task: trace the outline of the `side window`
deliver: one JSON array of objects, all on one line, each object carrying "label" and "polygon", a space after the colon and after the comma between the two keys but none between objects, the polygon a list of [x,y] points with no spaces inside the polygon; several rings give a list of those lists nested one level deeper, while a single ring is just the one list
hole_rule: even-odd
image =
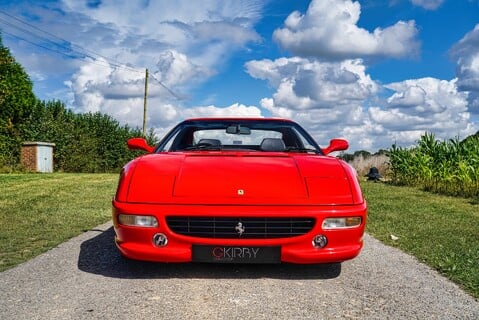
[{"label": "side window", "polygon": [[316,149],[316,147],[309,143],[308,140],[304,139],[306,138],[294,129],[296,132],[296,134],[299,138],[300,139],[303,146],[303,148],[308,149]]},{"label": "side window", "polygon": [[159,152],[172,151],[171,149],[173,144],[177,139],[180,131],[177,131],[167,142],[166,144],[162,146],[162,148],[157,151]]}]

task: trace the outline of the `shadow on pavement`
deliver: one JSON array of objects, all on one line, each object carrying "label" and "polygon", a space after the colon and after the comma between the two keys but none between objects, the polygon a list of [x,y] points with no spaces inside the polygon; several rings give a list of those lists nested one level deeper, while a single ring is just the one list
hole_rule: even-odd
[{"label": "shadow on pavement", "polygon": [[100,234],[82,243],[78,261],[78,268],[82,271],[114,278],[140,279],[149,278],[183,278],[228,279],[235,278],[254,279],[259,278],[294,279],[329,279],[338,277],[341,272],[341,263],[310,265],[282,264],[277,265],[239,264],[213,264],[191,263],[157,263],[129,260],[122,257],[114,244],[114,231],[111,227],[105,231],[97,230]]}]

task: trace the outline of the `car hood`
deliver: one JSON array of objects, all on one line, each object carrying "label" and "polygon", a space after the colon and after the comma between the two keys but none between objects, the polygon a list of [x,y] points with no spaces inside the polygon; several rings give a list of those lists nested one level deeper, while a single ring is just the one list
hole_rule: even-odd
[{"label": "car hood", "polygon": [[355,202],[350,182],[351,178],[342,162],[336,158],[312,155],[292,155],[284,153],[270,153],[266,156],[258,152],[246,153],[201,152],[186,154],[152,154],[137,159],[130,179],[124,183],[129,183],[126,202],[168,204],[253,205],[295,205],[322,204],[326,205],[351,204]]}]

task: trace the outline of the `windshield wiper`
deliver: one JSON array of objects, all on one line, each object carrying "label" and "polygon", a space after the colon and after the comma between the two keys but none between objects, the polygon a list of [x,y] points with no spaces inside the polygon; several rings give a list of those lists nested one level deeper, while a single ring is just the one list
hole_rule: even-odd
[{"label": "windshield wiper", "polygon": [[183,150],[211,150],[213,151],[218,150],[222,150],[222,147],[219,145],[213,145],[209,143],[199,143],[192,146],[187,147]]}]

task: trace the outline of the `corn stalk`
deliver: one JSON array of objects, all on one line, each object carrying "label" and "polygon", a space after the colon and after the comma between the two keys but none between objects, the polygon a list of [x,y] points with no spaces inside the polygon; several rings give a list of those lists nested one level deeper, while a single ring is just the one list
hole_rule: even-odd
[{"label": "corn stalk", "polygon": [[396,184],[418,186],[426,190],[455,196],[474,197],[479,197],[479,135],[471,136],[461,142],[458,138],[442,142],[436,139],[432,133],[425,133],[418,142],[417,146],[410,148],[404,148],[393,145],[389,151],[390,162],[390,166],[392,174],[392,181]]}]

